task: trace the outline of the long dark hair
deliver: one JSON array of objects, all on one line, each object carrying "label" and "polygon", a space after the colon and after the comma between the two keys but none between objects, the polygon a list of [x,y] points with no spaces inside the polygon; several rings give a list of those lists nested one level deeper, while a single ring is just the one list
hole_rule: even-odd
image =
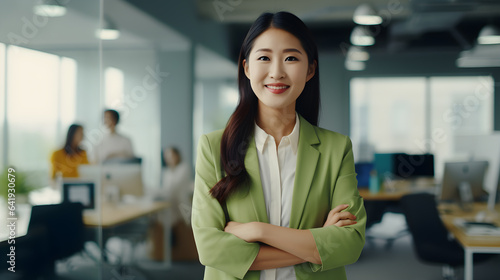
[{"label": "long dark hair", "polygon": [[83,126],[78,124],[71,124],[68,130],[64,147],[65,152],[69,155],[77,154],[84,150],[79,147],[73,148],[72,145],[75,134],[76,133],[78,129],[83,129]]},{"label": "long dark hair", "polygon": [[249,177],[244,164],[244,159],[247,151],[249,138],[253,132],[254,124],[258,109],[258,100],[251,87],[250,81],[244,73],[243,60],[248,58],[254,42],[257,37],[269,28],[276,28],[284,30],[298,38],[307,54],[309,66],[316,62],[315,75],[307,82],[301,94],[296,101],[296,111],[309,122],[314,125],[318,124],[319,107],[320,101],[318,52],[317,47],[310,32],[304,23],[296,16],[287,12],[279,12],[274,14],[270,13],[263,13],[251,26],[245,38],[240,51],[238,63],[238,80],[240,96],[239,103],[229,120],[222,136],[220,149],[222,167],[226,174],[210,191],[211,195],[222,204],[232,192],[247,181]]}]

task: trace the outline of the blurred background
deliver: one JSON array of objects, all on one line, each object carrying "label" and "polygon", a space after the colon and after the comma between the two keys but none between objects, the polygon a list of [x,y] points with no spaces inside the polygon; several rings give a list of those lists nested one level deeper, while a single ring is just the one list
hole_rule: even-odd
[{"label": "blurred background", "polygon": [[[263,12],[289,11],[301,18],[312,31],[319,49],[321,96],[320,126],[351,136],[360,190],[365,199],[368,215],[367,245],[358,263],[346,267],[350,279],[441,279],[441,264],[456,267],[457,279],[465,279],[463,264],[423,261],[418,255],[400,203],[401,197],[418,189],[440,196],[446,163],[488,161],[488,170],[478,171],[480,182],[469,181],[471,190],[477,185],[490,194],[474,200],[497,204],[500,152],[500,0],[376,0],[372,1],[228,0],[149,1],[129,0],[0,0],[0,165],[2,176],[7,181],[15,173],[15,206],[18,272],[10,273],[2,267],[1,279],[133,279],[202,279],[203,267],[198,261],[189,224],[190,202],[197,143],[201,135],[224,127],[238,101],[237,58],[241,44],[251,23]],[[68,244],[78,244],[75,249],[50,258],[47,264],[38,259],[54,248],[49,241],[48,249],[33,246],[55,238],[50,230],[61,231],[65,222],[77,219],[76,225],[60,237]],[[499,279],[498,254],[474,266],[475,279]],[[67,175],[55,152],[69,146],[68,139],[79,145],[77,156],[64,162],[74,173]],[[83,203],[73,217],[56,217],[50,213],[72,212],[65,208],[47,210],[41,206],[76,201]],[[1,188],[1,217],[10,214],[9,185]],[[0,231],[3,257],[11,251],[7,243],[13,231],[3,225]],[[127,146],[118,156],[103,157],[103,149],[112,149]],[[71,124],[81,125],[82,139],[68,133]],[[104,110],[119,112],[119,117],[107,122]],[[34,255],[23,259],[20,252],[29,249]],[[497,252],[500,247],[498,238],[490,242]],[[79,233],[77,240],[64,240],[75,232]],[[465,199],[456,195],[447,199],[454,202]],[[499,217],[482,211],[488,217]]]}]

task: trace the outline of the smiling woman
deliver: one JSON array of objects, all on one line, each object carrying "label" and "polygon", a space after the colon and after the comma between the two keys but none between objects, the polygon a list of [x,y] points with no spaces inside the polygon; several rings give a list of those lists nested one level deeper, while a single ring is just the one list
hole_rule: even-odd
[{"label": "smiling woman", "polygon": [[240,51],[238,75],[240,100],[225,129],[203,135],[199,141],[192,215],[192,226],[201,263],[205,265],[205,279],[346,279],[344,266],[356,261],[363,247],[366,216],[362,199],[358,194],[351,142],[347,136],[317,127],[319,108],[319,77],[317,48],[307,28],[299,18],[287,12],[280,12],[275,14],[265,13],[258,18],[249,30]]}]

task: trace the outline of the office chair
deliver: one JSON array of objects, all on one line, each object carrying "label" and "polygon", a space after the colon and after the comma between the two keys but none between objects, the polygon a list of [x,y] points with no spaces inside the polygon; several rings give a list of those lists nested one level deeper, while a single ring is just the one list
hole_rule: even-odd
[{"label": "office chair", "polygon": [[[449,238],[449,234],[440,217],[434,195],[427,193],[419,193],[417,194],[412,194],[402,197],[400,202],[407,221],[408,227],[413,237],[413,245],[419,259],[427,263],[443,265],[443,279],[454,279],[454,268],[464,265],[464,251],[460,244]],[[474,257],[474,261],[486,260],[489,256],[477,254]]]},{"label": "office chair", "polygon": [[55,264],[55,261],[62,260],[71,256],[76,253],[81,252],[84,248],[85,234],[83,220],[83,205],[79,202],[75,203],[67,203],[47,205],[37,205],[32,207],[31,218],[29,224],[27,236],[34,231],[42,228],[46,230],[48,234],[48,238],[47,242],[51,252],[45,257]]},{"label": "office chair", "polygon": [[[82,203],[63,203],[65,204],[45,205],[32,206],[30,221],[26,235],[15,239],[16,273],[9,272],[5,275],[6,268],[0,272],[0,279],[36,279],[41,276],[51,280],[55,274],[55,265],[57,260],[61,260],[71,256],[75,253],[82,251],[84,243],[84,228],[82,215],[83,207]],[[7,264],[8,258],[7,253],[9,253],[11,244],[8,244],[8,241],[0,242],[0,262]],[[8,274],[9,278],[3,278],[7,276]]]},{"label": "office chair", "polygon": [[[50,277],[54,275],[54,261],[46,257],[51,254],[51,249],[48,243],[49,236],[46,228],[37,227],[28,234],[15,239],[15,244],[9,244],[8,240],[0,242],[0,261],[2,264],[2,269],[0,272],[0,279],[9,279],[13,280],[20,279],[37,279],[37,277],[42,276]],[[6,254],[11,254],[11,246],[15,246],[15,274],[6,269],[11,266],[8,262],[10,261],[10,257]]]}]

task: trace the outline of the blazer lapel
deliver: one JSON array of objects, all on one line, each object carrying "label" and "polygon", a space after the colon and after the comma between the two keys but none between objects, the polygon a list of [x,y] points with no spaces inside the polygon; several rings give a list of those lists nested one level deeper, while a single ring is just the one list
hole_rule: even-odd
[{"label": "blazer lapel", "polygon": [[269,223],[266,209],[265,202],[260,175],[259,162],[254,136],[251,136],[249,142],[248,149],[245,158],[245,167],[249,175],[250,179],[250,187],[249,194],[251,198],[257,220],[260,222]]},{"label": "blazer lapel", "polygon": [[300,117],[300,131],[297,158],[297,162],[294,186],[293,193],[291,214],[290,221],[290,228],[300,228],[303,210],[305,205],[314,176],[320,153],[313,145],[319,144],[320,142],[315,131],[314,127],[301,116]]}]

